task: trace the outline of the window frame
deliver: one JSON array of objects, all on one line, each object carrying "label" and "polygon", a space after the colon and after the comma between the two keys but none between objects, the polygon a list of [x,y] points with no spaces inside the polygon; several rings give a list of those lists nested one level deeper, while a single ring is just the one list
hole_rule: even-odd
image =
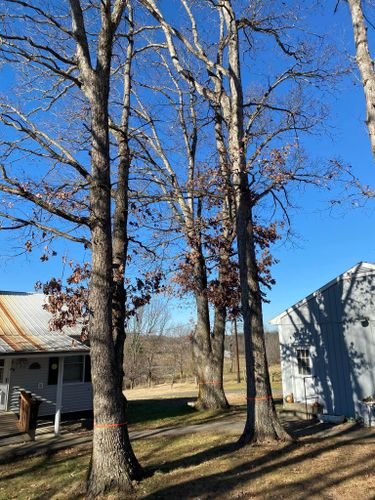
[{"label": "window frame", "polygon": [[[91,383],[91,373],[90,364],[91,362],[89,354],[78,354],[76,355],[62,356],[64,361],[63,366],[64,370],[62,384],[65,385],[73,385]],[[82,366],[82,375],[81,380],[71,381],[64,381],[64,377],[66,372],[66,358],[78,358],[83,357]],[[59,356],[49,356],[48,380],[47,385],[50,386],[55,386],[58,384]],[[51,365],[55,363],[58,365],[53,377],[51,377]],[[57,381],[53,381],[53,383],[50,383],[51,379],[52,378]]]},{"label": "window frame", "polygon": [[[64,365],[62,385],[73,385],[80,384],[84,383],[85,365],[85,356],[82,354],[78,355],[74,355],[66,356],[64,358]],[[76,360],[69,363],[68,364],[75,365],[80,364],[81,368],[81,380],[76,380],[66,381],[65,378],[67,372],[67,359],[74,360]],[[78,360],[80,357],[82,360],[79,364]]]},{"label": "window frame", "polygon": [[308,346],[304,346],[302,347],[296,347],[296,351],[297,371],[298,375],[302,377],[308,377],[312,376],[312,365],[311,348]]},{"label": "window frame", "polygon": [[6,382],[5,383],[6,376],[5,378],[6,372],[6,360],[3,358],[1,358],[0,361],[3,364],[0,367],[1,373],[2,375],[0,381],[1,384],[5,384]]}]

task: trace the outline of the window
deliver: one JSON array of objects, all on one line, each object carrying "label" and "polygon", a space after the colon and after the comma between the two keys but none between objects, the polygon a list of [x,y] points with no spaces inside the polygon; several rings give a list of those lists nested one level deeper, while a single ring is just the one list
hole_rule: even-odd
[{"label": "window", "polygon": [[51,357],[50,359],[49,357],[49,362],[48,381],[48,385],[56,385],[58,380],[58,367],[59,361],[58,357]]},{"label": "window", "polygon": [[36,362],[34,362],[30,364],[29,369],[32,370],[36,370],[41,369],[41,367],[40,363]]},{"label": "window", "polygon": [[[79,355],[77,356],[70,356],[64,357],[64,368],[63,383],[74,383],[91,382],[91,370],[90,355]],[[48,385],[57,385],[58,381],[58,377],[59,357],[51,357],[49,360]],[[30,366],[30,369],[37,368]]]},{"label": "window", "polygon": [[84,367],[84,358],[81,354],[80,356],[71,356],[65,357],[64,362],[64,370],[63,383],[78,383],[83,381]]},{"label": "window", "polygon": [[5,382],[4,378],[5,372],[5,361],[4,359],[0,359],[0,383],[4,383]]},{"label": "window", "polygon": [[298,374],[303,375],[311,375],[312,372],[311,367],[311,361],[310,352],[308,348],[303,348],[305,349],[297,349]]},{"label": "window", "polygon": [[89,355],[85,355],[85,369],[84,378],[84,382],[91,382],[91,360]]},{"label": "window", "polygon": [[91,382],[91,376],[90,355],[80,355],[78,356],[69,356],[65,357],[64,362],[64,374],[63,379],[64,383],[74,383]]}]

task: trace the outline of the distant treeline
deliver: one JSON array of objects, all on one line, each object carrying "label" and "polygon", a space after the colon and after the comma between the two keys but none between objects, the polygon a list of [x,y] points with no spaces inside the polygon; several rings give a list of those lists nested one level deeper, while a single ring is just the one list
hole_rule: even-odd
[{"label": "distant treeline", "polygon": [[[269,365],[278,364],[280,363],[280,357],[279,338],[277,332],[273,332],[265,331],[266,351]],[[226,336],[225,342],[225,350],[230,353],[235,352],[235,338],[233,334]],[[244,337],[242,333],[238,333],[239,354],[244,356]]]},{"label": "distant treeline", "polygon": [[[195,375],[192,360],[191,336],[187,335],[178,336],[156,335],[146,335],[129,333],[125,345],[126,352],[124,369],[125,375],[124,383],[126,388],[164,383],[184,382],[188,379],[194,379]],[[269,364],[271,365],[280,363],[280,358],[278,334],[273,332],[266,332],[266,347]],[[227,335],[225,341],[225,357],[227,361],[233,360],[235,356],[235,340],[234,335]],[[240,356],[244,356],[244,339],[243,334],[239,333],[238,338]]]}]

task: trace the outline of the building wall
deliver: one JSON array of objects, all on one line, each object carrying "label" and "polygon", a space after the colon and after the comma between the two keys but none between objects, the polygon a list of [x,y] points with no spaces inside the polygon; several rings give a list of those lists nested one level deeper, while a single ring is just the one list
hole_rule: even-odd
[{"label": "building wall", "polygon": [[[29,357],[13,359],[11,367],[10,386],[9,390],[8,407],[10,411],[18,412],[19,405],[18,396],[19,387],[38,395],[47,400],[41,404],[39,411],[40,416],[55,414],[55,408],[57,385],[48,385],[49,357],[45,357],[29,356]],[[67,413],[92,409],[92,387],[91,383],[74,383],[68,384],[64,383],[63,389],[62,413]],[[41,369],[30,369],[31,363],[39,363]]]},{"label": "building wall", "polygon": [[[328,413],[341,414],[354,417],[363,414],[364,408],[360,403],[362,399],[375,393],[375,276],[371,274],[364,275],[361,270],[350,278],[337,282],[283,317],[279,328],[284,397],[292,392],[296,400],[304,400],[306,395],[308,402],[319,401],[323,403]],[[312,377],[305,377],[298,375],[296,351],[298,347],[309,347],[311,351],[312,369]]]}]

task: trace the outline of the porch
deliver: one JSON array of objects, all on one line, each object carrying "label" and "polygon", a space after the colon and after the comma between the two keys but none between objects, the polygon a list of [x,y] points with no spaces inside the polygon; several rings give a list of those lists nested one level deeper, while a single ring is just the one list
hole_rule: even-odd
[{"label": "porch", "polygon": [[28,441],[31,439],[28,433],[25,433],[20,430],[17,425],[17,417],[15,413],[9,412],[0,411],[0,446]]}]

